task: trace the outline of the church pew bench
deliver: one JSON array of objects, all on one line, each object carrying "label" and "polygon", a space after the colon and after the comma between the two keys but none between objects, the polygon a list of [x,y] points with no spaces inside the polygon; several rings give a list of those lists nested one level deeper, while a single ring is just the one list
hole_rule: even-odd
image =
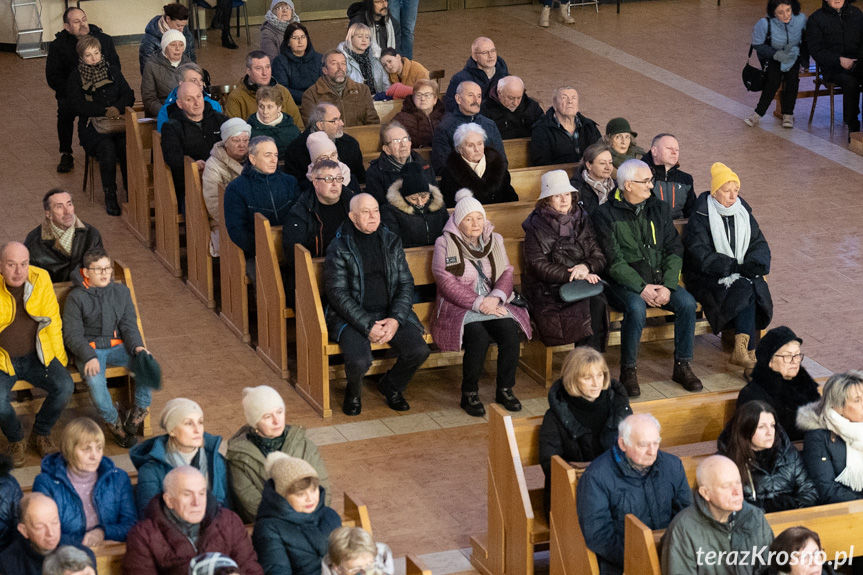
[{"label": "church pew bench", "polygon": [[122,220],[132,234],[147,247],[152,246],[152,216],[151,212],[153,196],[152,136],[156,127],[156,120],[144,117],[143,112],[127,107],[125,112],[126,126],[126,147],[128,180],[127,201],[122,204]]},{"label": "church pew bench", "polygon": [[251,339],[249,312],[249,287],[252,282],[246,272],[245,254],[229,237],[224,221],[224,201],[225,187],[219,186],[219,205],[218,212],[221,216],[219,224],[220,246],[220,318],[231,331],[244,343],[249,343]]},{"label": "church pew bench", "polygon": [[164,162],[161,145],[161,135],[156,131],[153,136],[154,205],[155,209],[155,240],[154,251],[156,259],[160,261],[173,276],[179,278],[183,276],[180,236],[184,233],[184,216],[179,213],[178,202],[173,180],[170,169]]},{"label": "church pew bench", "polygon": [[519,197],[519,201],[537,202],[541,191],[541,181],[542,175],[550,171],[561,169],[566,171],[571,179],[575,164],[570,163],[568,164],[562,164],[546,166],[514,168],[511,165],[509,170],[511,179],[511,184]]},{"label": "church pew bench", "polygon": [[[366,147],[360,143],[364,166],[368,168],[369,163],[380,156],[381,148],[379,138],[380,126],[375,125],[369,126],[360,126],[345,128],[345,132],[359,139],[363,138]],[[530,138],[504,140],[504,147],[507,157],[509,170],[523,169],[530,166],[529,148]],[[426,161],[430,163],[431,153],[431,147],[415,149]],[[557,168],[556,166],[541,167],[546,171]]]},{"label": "church pew bench", "polygon": [[209,246],[211,234],[209,216],[203,196],[201,173],[196,162],[186,155],[184,159],[184,173],[186,194],[185,201],[186,252],[187,266],[187,275],[186,284],[192,293],[210,309],[215,309],[216,305],[214,278],[214,259],[210,254]]},{"label": "church pew bench", "polygon": [[284,380],[289,379],[287,347],[289,335],[293,335],[293,330],[288,330],[288,322],[295,317],[295,311],[286,304],[287,299],[280,266],[284,261],[281,226],[272,226],[267,218],[258,212],[255,216],[256,274],[256,298],[258,327],[256,352],[266,365]]}]

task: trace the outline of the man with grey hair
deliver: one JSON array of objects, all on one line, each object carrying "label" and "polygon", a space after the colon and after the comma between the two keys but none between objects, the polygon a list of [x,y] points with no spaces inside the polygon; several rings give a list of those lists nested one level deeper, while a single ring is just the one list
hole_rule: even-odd
[{"label": "man with grey hair", "polygon": [[212,98],[210,94],[206,91],[207,86],[204,82],[203,75],[203,71],[199,65],[193,62],[179,65],[176,71],[178,82],[178,87],[173,89],[167,97],[165,103],[159,111],[157,118],[157,131],[161,132],[162,125],[168,120],[172,110],[176,110],[177,89],[182,83],[190,82],[197,85],[202,88],[204,101],[210,104],[214,111],[221,113],[223,112],[221,104]]},{"label": "man with grey hair", "polygon": [[415,163],[419,165],[422,174],[430,186],[436,184],[435,172],[424,158],[416,151],[412,149],[412,141],[405,127],[399,121],[393,120],[381,127],[380,134],[381,152],[378,158],[371,161],[367,172],[366,191],[374,196],[380,204],[385,204],[388,191],[391,185],[402,178],[402,170],[408,163]]},{"label": "man with grey hair", "polygon": [[533,127],[530,146],[532,165],[539,166],[579,162],[584,151],[587,147],[601,140],[601,134],[595,121],[582,115],[579,110],[579,93],[571,86],[567,85],[555,88],[552,98],[552,105]]},{"label": "man with grey hair", "polygon": [[605,275],[610,280],[607,292],[610,305],[624,313],[621,331],[620,380],[631,397],[641,395],[636,370],[638,348],[646,319],[647,306],[660,307],[674,313],[674,363],[672,380],[680,384],[688,391],[700,391],[703,385],[688,363],[693,360],[696,300],[679,283],[682,266],[683,247],[670,214],[670,205],[655,197],[652,192],[654,178],[649,166],[640,160],[625,161],[618,169],[618,187],[594,213],[593,221],[600,244],[608,262]]},{"label": "man with grey hair", "polygon": [[475,83],[480,87],[482,99],[486,99],[492,86],[496,85],[501,78],[509,75],[507,64],[498,54],[494,42],[488,37],[477,37],[471,45],[471,54],[462,70],[456,73],[451,79],[443,99],[447,112],[453,112],[459,107],[455,97],[458,86],[465,81],[470,81]]},{"label": "man with grey hair", "polygon": [[526,94],[524,82],[519,77],[510,75],[502,78],[490,90],[487,98],[482,102],[481,113],[496,123],[503,140],[531,137],[533,124],[544,114],[540,105]]},{"label": "man with grey hair", "polygon": [[694,573],[709,575],[751,575],[761,572],[767,565],[768,549],[774,538],[773,532],[762,511],[744,500],[740,473],[735,463],[723,455],[714,455],[705,459],[697,468],[697,490],[694,495],[694,504],[680,512],[671,522],[661,542],[661,567],[663,575],[688,575]]},{"label": "man with grey hair", "polygon": [[301,181],[305,179],[311,159],[307,146],[307,140],[311,133],[321,131],[326,133],[330,140],[334,142],[338,153],[339,161],[347,165],[350,170],[352,179],[355,178],[361,184],[365,183],[365,170],[361,149],[357,140],[344,132],[345,125],[339,108],[329,102],[322,102],[314,107],[309,114],[306,130],[288,146],[285,156],[284,171]]},{"label": "man with grey hair", "polygon": [[82,549],[69,545],[59,547],[45,558],[42,567],[42,575],[96,575],[95,564],[89,555]]},{"label": "man with grey hair", "polygon": [[324,266],[324,286],[329,305],[326,311],[327,329],[338,342],[344,356],[347,384],[342,412],[352,417],[361,413],[362,381],[373,360],[371,344],[389,344],[398,354],[398,360],[377,384],[390,409],[405,412],[411,408],[402,394],[416,371],[428,357],[431,351],[423,338],[424,328],[413,310],[414,284],[400,238],[385,227],[380,227],[379,203],[370,194],[362,193],[351,198],[349,220],[343,223],[328,249]]},{"label": "man with grey hair", "polygon": [[494,147],[507,161],[504,145],[499,131],[494,122],[480,113],[480,109],[483,98],[480,86],[475,82],[468,80],[459,84],[455,94],[457,109],[446,113],[435,131],[432,146],[432,153],[431,164],[436,173],[445,165],[448,157],[453,150],[453,135],[458,127],[466,123],[476,123],[485,130],[487,137],[487,145]]},{"label": "man with grey hair", "polygon": [[302,112],[304,119],[308,118],[315,106],[323,102],[331,103],[338,108],[345,126],[377,124],[381,123],[375,107],[369,87],[364,84],[355,82],[347,74],[347,64],[345,55],[337,50],[329,50],[323,57],[322,76],[304,92],[302,100]]},{"label": "man with grey hair", "polygon": [[618,426],[618,437],[616,445],[595,459],[587,468],[577,485],[577,506],[579,521],[587,547],[598,556],[601,575],[620,575],[623,569],[625,518],[631,512],[651,529],[665,529],[675,515],[692,504],[692,495],[681,460],[676,456],[660,451],[660,424],[651,414],[633,414],[625,418]]}]

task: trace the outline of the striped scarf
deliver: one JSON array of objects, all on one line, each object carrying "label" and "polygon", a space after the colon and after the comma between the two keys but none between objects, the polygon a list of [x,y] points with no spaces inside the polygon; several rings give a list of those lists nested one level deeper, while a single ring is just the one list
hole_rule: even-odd
[{"label": "striped scarf", "polygon": [[88,65],[80,58],[78,68],[81,78],[82,84],[82,89],[87,92],[97,89],[106,84],[111,82],[108,72],[108,64],[104,58],[94,65]]},{"label": "striped scarf", "polygon": [[447,242],[446,263],[446,270],[459,278],[464,274],[465,267],[464,263],[465,259],[480,265],[483,259],[488,258],[492,269],[490,280],[494,284],[506,268],[507,256],[502,242],[495,241],[494,236],[490,234],[487,242],[476,251],[459,235],[445,231],[444,236]]},{"label": "striped scarf", "polygon": [[74,224],[65,230],[62,229],[57,226],[49,219],[47,220],[53,237],[55,240],[55,248],[66,256],[70,256],[72,251],[75,230],[78,225],[79,221],[77,218]]}]

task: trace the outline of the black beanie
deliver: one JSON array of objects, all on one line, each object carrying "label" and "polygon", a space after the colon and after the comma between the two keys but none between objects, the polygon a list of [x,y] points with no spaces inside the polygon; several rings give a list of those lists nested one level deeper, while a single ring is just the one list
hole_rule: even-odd
[{"label": "black beanie", "polygon": [[766,366],[770,361],[775,353],[784,345],[792,341],[796,341],[802,345],[803,340],[796,335],[791,329],[785,326],[779,326],[768,331],[759,343],[755,351],[757,363]]},{"label": "black beanie", "polygon": [[418,193],[427,193],[430,191],[428,181],[423,173],[423,167],[417,162],[410,161],[404,165],[401,171],[402,180],[402,184],[400,192],[403,198]]}]

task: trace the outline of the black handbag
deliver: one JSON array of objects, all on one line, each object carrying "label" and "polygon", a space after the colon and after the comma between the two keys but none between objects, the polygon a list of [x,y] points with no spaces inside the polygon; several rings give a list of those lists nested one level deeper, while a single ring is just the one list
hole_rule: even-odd
[{"label": "black handbag", "polygon": [[[766,66],[762,66],[759,61],[759,67],[752,66],[750,63],[752,53],[754,50],[752,43],[750,45],[746,63],[742,73],[742,77],[743,83],[747,90],[751,92],[759,92],[763,90],[766,72]],[[767,21],[767,32],[765,40],[765,44],[771,44],[771,31],[769,19],[765,18]]]},{"label": "black handbag", "polygon": [[577,279],[560,286],[559,295],[562,301],[566,303],[573,303],[601,294],[604,290],[604,280],[593,284],[583,279]]}]

